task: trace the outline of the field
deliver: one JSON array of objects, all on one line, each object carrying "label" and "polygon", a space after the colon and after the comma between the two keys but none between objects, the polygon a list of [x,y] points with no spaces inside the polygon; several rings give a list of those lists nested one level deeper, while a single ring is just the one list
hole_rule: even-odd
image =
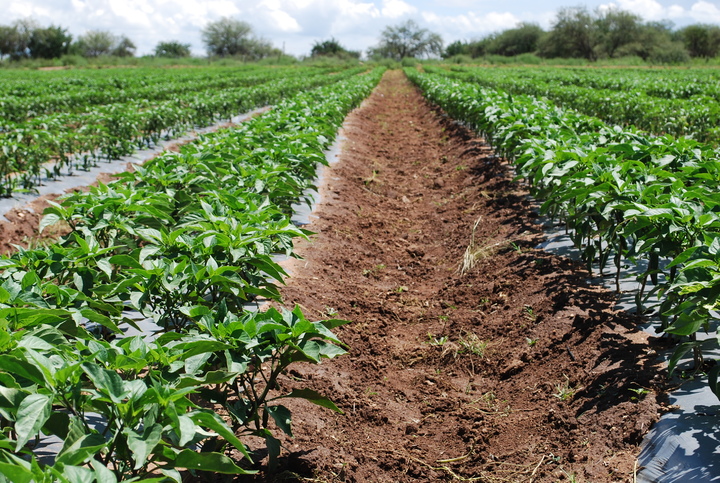
[{"label": "field", "polygon": [[[296,69],[181,71],[189,85],[207,83],[201,99],[214,100],[231,90],[223,110],[211,108],[201,122],[184,113],[179,123],[148,131],[144,117],[112,137],[58,151],[56,141],[106,125],[109,101],[126,121],[132,115],[180,106],[196,112],[197,100],[153,93],[140,101],[133,90],[164,78],[158,72],[118,72],[73,82],[127,83],[129,98],[88,100],[73,113],[63,102],[24,107],[44,94],[19,100],[20,87],[5,92],[5,194],[51,182],[46,162],[81,168],[192,127],[273,103],[271,111],[176,148],[124,173],[55,200],[35,212],[16,209],[0,228],[7,255],[0,260],[0,481],[633,481],[641,440],[666,407],[667,372],[656,353],[672,346],[671,372],[687,353],[715,391],[718,367],[703,356],[716,342],[701,341],[694,334],[715,322],[719,274],[716,131],[687,114],[681,133],[657,112],[644,130],[613,125],[547,101],[494,90],[480,68],[368,69],[310,72]],[[613,273],[627,263],[644,267],[637,315],[614,310],[616,293],[588,284],[588,268],[598,264]],[[328,168],[318,188],[322,197],[310,225],[295,226],[290,219],[294,205],[307,199],[324,153],[343,124],[340,161]],[[539,212],[564,222],[586,261],[583,265],[536,248],[543,238]],[[653,338],[636,328],[661,293],[659,333]],[[623,74],[652,98],[653,75]],[[49,458],[37,434],[59,438],[61,448]],[[695,106],[708,89],[671,98]],[[581,86],[608,73],[574,75]],[[537,78],[570,76],[567,72],[536,71]],[[126,335],[154,324],[156,334]],[[72,84],[56,72],[48,83]],[[30,147],[40,154],[9,156]],[[635,118],[605,120],[611,123],[637,123]],[[33,144],[18,137],[32,131]]]}]

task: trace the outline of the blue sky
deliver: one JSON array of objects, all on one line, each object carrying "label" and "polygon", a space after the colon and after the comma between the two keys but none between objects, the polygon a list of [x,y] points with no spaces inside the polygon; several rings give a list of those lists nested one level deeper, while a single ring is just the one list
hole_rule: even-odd
[{"label": "blue sky", "polygon": [[138,46],[137,55],[150,54],[159,41],[176,40],[191,44],[194,55],[204,55],[200,31],[205,24],[227,15],[252,23],[257,34],[293,55],[307,55],[314,42],[334,37],[349,49],[364,51],[375,44],[383,28],[410,19],[441,35],[446,44],[453,41],[480,38],[490,33],[514,27],[518,22],[535,22],[548,30],[559,8],[582,5],[590,9],[616,7],[636,13],[646,20],[671,20],[677,28],[693,23],[720,24],[720,2],[715,0],[631,0],[592,1],[554,0],[540,2],[529,0],[499,2],[486,0],[91,0],[0,0],[0,24],[6,25],[18,19],[32,17],[42,26],[53,24],[65,27],[76,37],[92,29],[108,30],[116,34],[128,36]]}]

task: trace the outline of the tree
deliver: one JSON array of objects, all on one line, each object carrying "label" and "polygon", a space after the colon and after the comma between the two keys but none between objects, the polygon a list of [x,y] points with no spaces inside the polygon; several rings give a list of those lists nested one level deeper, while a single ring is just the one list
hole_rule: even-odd
[{"label": "tree", "polygon": [[399,61],[406,57],[417,57],[436,55],[442,55],[443,42],[440,35],[419,27],[413,20],[407,20],[406,22],[396,26],[388,26],[382,32],[379,44],[368,51],[370,57],[380,57],[391,58]]},{"label": "tree", "polygon": [[29,45],[32,33],[38,26],[36,22],[31,18],[27,18],[15,21],[11,26],[0,26],[0,58],[7,55],[13,60],[18,60],[30,56]]},{"label": "tree", "polygon": [[595,60],[594,41],[594,20],[585,7],[566,7],[559,10],[552,29],[540,44],[540,54],[545,57],[585,58],[589,60]]},{"label": "tree", "polygon": [[320,41],[315,41],[311,50],[311,57],[329,56],[348,59],[352,57],[356,59],[360,57],[360,52],[356,51],[350,51],[346,49],[335,39],[331,38],[330,40]]},{"label": "tree", "polygon": [[0,25],[0,59],[10,55],[15,52],[15,43],[14,39],[16,32],[14,28],[10,26]]},{"label": "tree", "polygon": [[67,53],[73,37],[63,27],[52,26],[45,28],[37,28],[32,31],[28,45],[29,53],[32,58],[42,58],[47,59],[58,58]]},{"label": "tree", "polygon": [[130,39],[123,35],[120,38],[116,38],[111,51],[111,55],[118,57],[132,57],[136,49],[135,45]]},{"label": "tree", "polygon": [[616,56],[619,49],[624,46],[638,41],[641,33],[641,18],[635,14],[615,8],[611,8],[603,11],[598,11],[597,17],[595,21],[595,50],[598,55],[611,58]]},{"label": "tree", "polygon": [[136,49],[135,45],[127,36],[117,36],[108,31],[96,30],[91,30],[80,36],[76,42],[71,46],[70,50],[74,53],[90,58],[111,55],[119,57],[129,57],[133,56]]},{"label": "tree", "polygon": [[469,55],[469,50],[467,42],[458,40],[458,41],[453,42],[446,47],[444,53],[443,51],[442,57],[446,59],[458,55]]},{"label": "tree", "polygon": [[716,56],[720,51],[720,27],[710,25],[696,24],[685,27],[678,32],[680,38],[683,42],[690,56],[694,58],[700,57],[708,59]]},{"label": "tree", "polygon": [[489,46],[494,38],[493,36],[489,36],[482,39],[468,42],[464,41],[456,41],[448,45],[443,54],[442,53],[443,58],[449,58],[458,55],[466,55],[475,58],[480,57],[488,53]]},{"label": "tree", "polygon": [[[647,61],[651,61],[661,63],[667,62],[672,63],[677,62],[683,55],[679,53],[678,49],[684,52],[685,59],[689,59],[682,43],[672,41],[673,31],[673,26],[672,22],[666,21],[662,22],[648,22],[640,25],[638,34],[634,42],[627,43],[618,48],[617,52],[617,56],[636,55]],[[664,59],[674,59],[667,61]]]},{"label": "tree", "polygon": [[110,55],[116,41],[115,36],[111,33],[107,31],[95,30],[91,30],[79,37],[75,45],[75,49],[77,49],[78,53],[84,57],[96,57],[104,55]]},{"label": "tree", "polygon": [[155,57],[176,58],[189,57],[191,44],[184,44],[178,41],[166,41],[164,42],[159,42],[155,48]]},{"label": "tree", "polygon": [[531,23],[521,23],[515,28],[504,31],[494,36],[489,40],[488,53],[509,56],[535,52],[538,48],[539,42],[545,33],[539,25]]},{"label": "tree", "polygon": [[219,20],[208,24],[201,30],[202,38],[209,56],[217,56],[221,57],[230,56],[240,56],[252,59],[266,57],[272,48],[269,42],[252,37],[252,28],[249,23],[228,17],[224,17]]}]

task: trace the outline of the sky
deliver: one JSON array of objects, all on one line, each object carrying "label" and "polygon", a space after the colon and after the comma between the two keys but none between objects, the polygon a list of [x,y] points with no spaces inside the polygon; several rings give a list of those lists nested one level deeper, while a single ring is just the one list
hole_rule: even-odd
[{"label": "sky", "polygon": [[90,30],[104,30],[130,38],[137,47],[136,55],[151,54],[158,42],[174,40],[189,44],[194,55],[205,55],[200,31],[206,24],[224,17],[231,17],[251,23],[256,35],[268,40],[287,53],[296,56],[308,55],[315,42],[335,38],[347,49],[364,51],[376,44],[383,29],[411,18],[423,27],[440,34],[446,45],[454,41],[478,39],[492,33],[515,27],[519,22],[535,22],[545,29],[550,29],[560,7],[584,6],[591,10],[615,7],[635,13],[648,21],[671,20],[678,29],[692,23],[720,24],[720,0],[607,0],[603,1],[553,0],[542,1],[532,0],[501,1],[493,0],[82,0],[0,0],[0,25],[9,25],[15,20],[31,17],[42,26],[59,25],[66,28],[76,38]]}]

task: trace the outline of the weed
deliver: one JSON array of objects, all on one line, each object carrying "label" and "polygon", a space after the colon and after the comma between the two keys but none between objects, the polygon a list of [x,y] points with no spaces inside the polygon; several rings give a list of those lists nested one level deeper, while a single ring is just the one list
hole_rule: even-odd
[{"label": "weed", "polygon": [[373,387],[369,387],[365,389],[365,395],[369,397],[374,396],[378,394],[379,393],[372,388]]},{"label": "weed", "polygon": [[371,184],[377,180],[377,176],[379,172],[380,171],[374,170],[373,170],[371,176],[363,180],[366,186]]},{"label": "weed", "polygon": [[561,468],[561,470],[567,478],[569,482],[573,483],[577,483],[578,481],[577,477],[574,473],[572,474],[568,473],[568,472]]},{"label": "weed", "polygon": [[489,406],[493,406],[494,402],[497,398],[493,391],[488,391],[481,396],[481,399]]},{"label": "weed", "polygon": [[383,270],[387,267],[386,266],[385,264],[379,264],[370,269],[364,269],[362,273],[363,273],[363,276],[370,276],[368,275],[376,276]]},{"label": "weed", "polygon": [[473,268],[478,262],[491,256],[509,244],[517,248],[518,247],[513,241],[507,240],[503,240],[493,243],[489,242],[484,244],[479,244],[476,240],[476,232],[478,227],[482,220],[482,217],[479,217],[474,224],[472,230],[470,243],[466,249],[461,263],[459,269],[460,274],[463,275]]},{"label": "weed", "polygon": [[574,396],[578,389],[570,385],[569,377],[566,375],[562,376],[566,379],[562,382],[555,385],[556,391],[554,396],[563,401],[571,400]]},{"label": "weed", "polygon": [[458,343],[462,349],[459,353],[465,352],[476,355],[480,357],[484,357],[487,346],[487,342],[480,340],[476,334],[472,333],[467,333],[465,337],[460,337]]},{"label": "weed", "polygon": [[448,337],[446,336],[437,337],[433,334],[428,332],[427,337],[428,335],[428,340],[426,343],[430,344],[429,345],[442,347],[443,346],[448,342]]},{"label": "weed", "polygon": [[526,338],[526,340],[527,344],[531,347],[535,346],[537,344],[538,340],[537,338]]},{"label": "weed", "polygon": [[524,318],[528,320],[528,321],[535,322],[537,319],[537,315],[534,311],[532,307],[528,305],[525,305],[523,309]]},{"label": "weed", "polygon": [[634,396],[630,397],[631,401],[636,402],[640,401],[646,395],[650,392],[648,389],[641,387],[637,388],[630,388],[630,390],[637,394]]}]

